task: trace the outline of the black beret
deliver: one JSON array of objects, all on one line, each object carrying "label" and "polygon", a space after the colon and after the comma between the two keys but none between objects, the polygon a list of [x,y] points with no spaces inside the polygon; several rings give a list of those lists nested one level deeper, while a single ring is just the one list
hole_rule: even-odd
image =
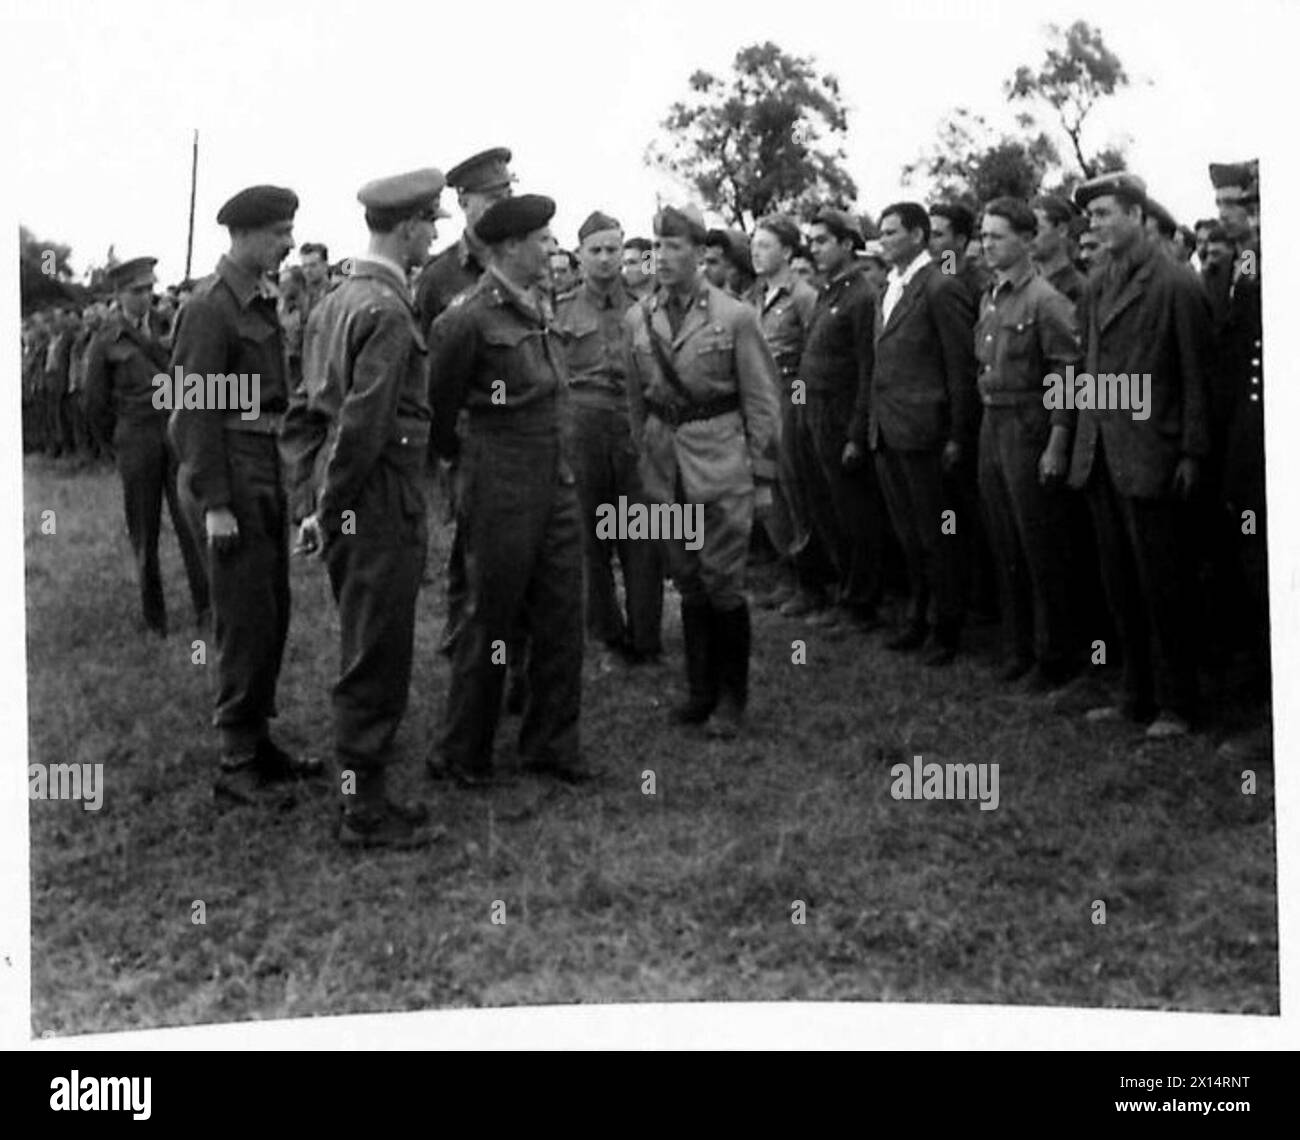
[{"label": "black beret", "polygon": [[814,218],[814,223],[824,225],[838,241],[850,240],[853,249],[862,249],[865,245],[865,239],[859,226],[853,217],[845,211],[827,207],[820,210]]},{"label": "black beret", "polygon": [[697,244],[703,244],[708,236],[701,212],[693,204],[681,208],[670,206],[662,208],[654,219],[653,230],[656,235],[662,237],[687,237]]},{"label": "black beret", "polygon": [[121,290],[136,282],[143,282],[147,279],[151,285],[154,281],[154,267],[157,262],[157,258],[145,256],[131,259],[112,267],[106,274],[106,282],[113,290]]},{"label": "black beret", "polygon": [[756,229],[766,229],[775,235],[782,244],[791,249],[797,249],[801,243],[802,238],[798,227],[794,220],[787,215],[779,214],[772,214],[760,219],[756,225]]},{"label": "black beret", "polygon": [[547,225],[555,213],[556,205],[553,199],[542,195],[528,194],[503,199],[492,204],[474,226],[474,232],[479,239],[490,246],[512,238],[521,238]]},{"label": "black beret", "polygon": [[513,154],[508,148],[499,147],[486,150],[464,160],[447,171],[446,184],[461,191],[481,192],[510,185],[512,178],[508,166]]},{"label": "black beret", "polygon": [[1081,209],[1086,207],[1089,202],[1098,197],[1111,195],[1146,209],[1148,205],[1145,181],[1136,175],[1123,170],[1106,174],[1085,182],[1076,189],[1074,196],[1075,202]]},{"label": "black beret", "polygon": [[268,185],[259,185],[242,190],[229,199],[222,207],[217,216],[217,223],[230,228],[254,229],[293,219],[299,204],[298,198],[292,190]]},{"label": "black beret", "polygon": [[617,219],[600,211],[594,211],[584,221],[578,230],[578,240],[581,244],[590,234],[614,230],[622,230],[621,225]]},{"label": "black beret", "polygon": [[368,209],[416,212],[423,209],[435,211],[439,217],[445,218],[451,216],[439,206],[439,197],[445,182],[443,174],[435,168],[425,168],[404,174],[374,180],[364,185],[357,193],[358,200]]}]

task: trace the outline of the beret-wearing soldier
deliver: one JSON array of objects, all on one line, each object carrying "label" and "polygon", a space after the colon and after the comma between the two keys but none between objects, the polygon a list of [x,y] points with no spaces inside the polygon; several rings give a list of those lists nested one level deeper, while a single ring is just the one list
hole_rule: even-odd
[{"label": "beret-wearing soldier", "polygon": [[[270,740],[267,721],[276,715],[276,691],[289,622],[288,522],[277,438],[289,395],[286,359],[274,294],[266,280],[293,247],[293,220],[299,200],[291,190],[265,185],[244,189],[224,204],[216,220],[230,231],[231,250],[219,260],[215,273],[197,283],[180,316],[169,364],[187,378],[186,396],[172,410],[169,435],[178,455],[178,495],[198,542],[206,544],[216,654],[214,723],[219,730],[221,758],[213,791],[218,799],[248,804],[287,780],[322,773],[319,758],[294,758]],[[252,395],[251,406],[240,407],[236,395]]]}]

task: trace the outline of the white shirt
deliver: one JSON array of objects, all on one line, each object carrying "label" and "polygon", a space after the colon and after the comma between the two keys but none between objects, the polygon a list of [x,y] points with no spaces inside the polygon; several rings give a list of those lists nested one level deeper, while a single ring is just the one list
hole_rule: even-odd
[{"label": "white shirt", "polygon": [[897,267],[892,268],[887,277],[887,283],[882,304],[882,322],[887,322],[894,308],[900,299],[906,287],[919,271],[932,261],[929,251],[923,249],[901,274]]}]

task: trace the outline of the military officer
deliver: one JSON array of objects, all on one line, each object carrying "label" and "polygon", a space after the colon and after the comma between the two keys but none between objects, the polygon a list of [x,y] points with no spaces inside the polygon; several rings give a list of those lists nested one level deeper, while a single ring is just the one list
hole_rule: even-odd
[{"label": "military officer", "polygon": [[[537,194],[496,201],[477,221],[474,235],[489,251],[489,271],[433,324],[430,346],[430,382],[434,453],[442,460],[460,459],[455,518],[463,549],[466,585],[462,624],[452,643],[452,676],[437,752],[428,765],[432,775],[449,774],[470,787],[493,783],[492,754],[510,643],[522,621],[528,632],[527,693],[518,747],[526,769],[576,783],[591,777],[581,758],[579,728],[583,642],[581,512],[565,442],[565,365],[554,327],[547,319],[538,289],[547,274],[547,243],[555,202]],[[456,422],[464,410],[463,440]]]},{"label": "military officer", "polygon": [[[427,337],[433,323],[455,297],[476,283],[488,265],[488,250],[475,234],[474,226],[492,204],[510,196],[513,177],[509,168],[512,155],[508,148],[496,147],[476,154],[452,167],[446,176],[448,186],[457,191],[459,205],[466,218],[465,230],[457,242],[431,259],[420,273],[415,290],[416,304],[421,322],[421,330]],[[461,534],[456,530],[448,557],[446,572],[447,615],[441,650],[450,656],[461,617],[465,587],[465,577]],[[438,464],[431,452],[431,470],[437,470],[444,494],[449,497],[453,475],[448,464]]]},{"label": "military officer", "polygon": [[355,773],[355,789],[345,784],[340,839],[345,846],[412,846],[429,840],[423,808],[396,804],[388,795],[386,774],[408,699],[414,639],[415,609],[427,545],[426,505],[420,477],[428,447],[429,425],[425,346],[407,284],[407,270],[425,260],[439,219],[448,216],[438,205],[445,179],[431,168],[369,182],[358,191],[370,237],[367,254],[353,259],[351,274],[319,303],[305,342],[305,391],[286,419],[284,442],[293,459],[295,515],[301,519],[300,548],[324,557],[339,612],[342,639],[341,674],[333,692],[335,754],[341,771]]},{"label": "military officer", "polygon": [[149,325],[149,304],[155,281],[155,257],[139,257],[119,264],[109,272],[109,281],[116,293],[118,307],[90,345],[86,363],[85,390],[86,411],[94,432],[100,440],[111,441],[123,487],[127,528],[138,571],[144,624],[148,630],[166,637],[166,611],[158,553],[164,497],[178,539],[198,623],[202,629],[208,624],[209,594],[204,561],[178,502],[176,490],[176,462],[166,439],[167,409],[155,406],[155,376],[167,372],[168,352]]},{"label": "military officer", "polygon": [[281,781],[322,771],[319,759],[292,758],[269,739],[267,721],[276,714],[276,690],[289,621],[288,541],[286,507],[277,437],[289,395],[284,347],[274,296],[265,279],[293,247],[292,226],[299,199],[291,190],[262,184],[239,192],[222,206],[216,221],[229,229],[231,245],[212,275],[198,283],[180,316],[170,366],[200,377],[235,374],[258,378],[258,400],[252,416],[225,407],[174,407],[169,430],[178,458],[178,494],[197,540],[207,544],[209,581],[217,652],[215,724],[220,732],[221,758],[214,791],[219,800],[249,803]]},{"label": "military officer", "polygon": [[[588,631],[633,664],[654,660],[661,652],[660,632],[663,592],[660,550],[658,543],[623,539],[614,541],[597,538],[598,509],[604,504],[643,502],[627,413],[627,358],[622,320],[633,300],[621,277],[622,228],[617,220],[597,210],[583,222],[578,234],[582,284],[558,301],[556,321],[562,335],[569,374],[568,406],[575,476],[583,512],[586,577],[586,619]],[[622,568],[626,599],[626,620],[620,609],[612,569],[612,556],[616,550]]]},{"label": "military officer", "polygon": [[669,568],[681,595],[689,700],[674,713],[680,723],[705,724],[710,735],[733,737],[741,727],[747,700],[751,632],[744,580],[756,499],[764,512],[771,507],[780,429],[776,364],[762,335],[754,308],[730,297],[704,280],[699,264],[707,233],[697,210],[667,207],[655,217],[658,289],[628,311],[626,326],[631,345],[629,397],[633,433],[641,450],[640,472],[648,499],[701,511],[703,520],[702,545],[692,550],[681,537],[666,541]]},{"label": "military officer", "polygon": [[465,230],[458,241],[431,259],[421,272],[416,288],[416,302],[424,333],[456,296],[476,283],[487,268],[489,252],[475,234],[474,226],[492,204],[511,195],[512,177],[509,166],[513,154],[508,148],[496,147],[474,155],[451,168],[446,175],[447,185],[458,192],[458,202],[466,218]]}]

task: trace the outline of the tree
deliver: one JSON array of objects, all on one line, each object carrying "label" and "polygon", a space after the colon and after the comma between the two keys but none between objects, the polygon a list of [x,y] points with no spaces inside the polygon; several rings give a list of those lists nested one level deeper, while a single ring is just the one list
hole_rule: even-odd
[{"label": "tree", "polygon": [[807,214],[815,204],[849,205],[857,196],[857,187],[843,168],[847,117],[836,77],[818,73],[811,59],[788,55],[772,42],[742,48],[735,57],[729,81],[699,70],[690,77],[692,99],[674,103],[661,125],[665,138],[648,146],[644,160],[694,189],[707,207],[724,216],[730,224],[748,231],[761,216],[774,211]]},{"label": "tree", "polygon": [[41,240],[24,226],[20,226],[20,294],[22,311],[26,313],[43,307],[72,299],[77,291],[72,287],[73,275],[69,262],[71,251],[69,245]]},{"label": "tree", "polygon": [[941,122],[937,139],[929,153],[903,168],[902,179],[905,185],[913,185],[919,176],[924,177],[932,197],[964,202],[977,211],[980,204],[1000,196],[1030,198],[1036,194],[1047,171],[1060,163],[1056,148],[1049,137],[1043,133],[1031,134],[1034,125],[1031,116],[1021,116],[1019,120],[1024,135],[995,134],[983,117],[965,108],[958,108]]},{"label": "tree", "polygon": [[1052,107],[1067,138],[1083,178],[1090,179],[1107,170],[1106,161],[1122,160],[1122,152],[1115,148],[1087,157],[1083,145],[1083,131],[1086,120],[1099,101],[1130,85],[1130,80],[1118,56],[1106,46],[1098,29],[1081,20],[1064,29],[1054,24],[1048,26],[1049,44],[1045,60],[1037,71],[1025,66],[1018,67],[1014,77],[1003,85],[1009,102],[1038,100]]}]

